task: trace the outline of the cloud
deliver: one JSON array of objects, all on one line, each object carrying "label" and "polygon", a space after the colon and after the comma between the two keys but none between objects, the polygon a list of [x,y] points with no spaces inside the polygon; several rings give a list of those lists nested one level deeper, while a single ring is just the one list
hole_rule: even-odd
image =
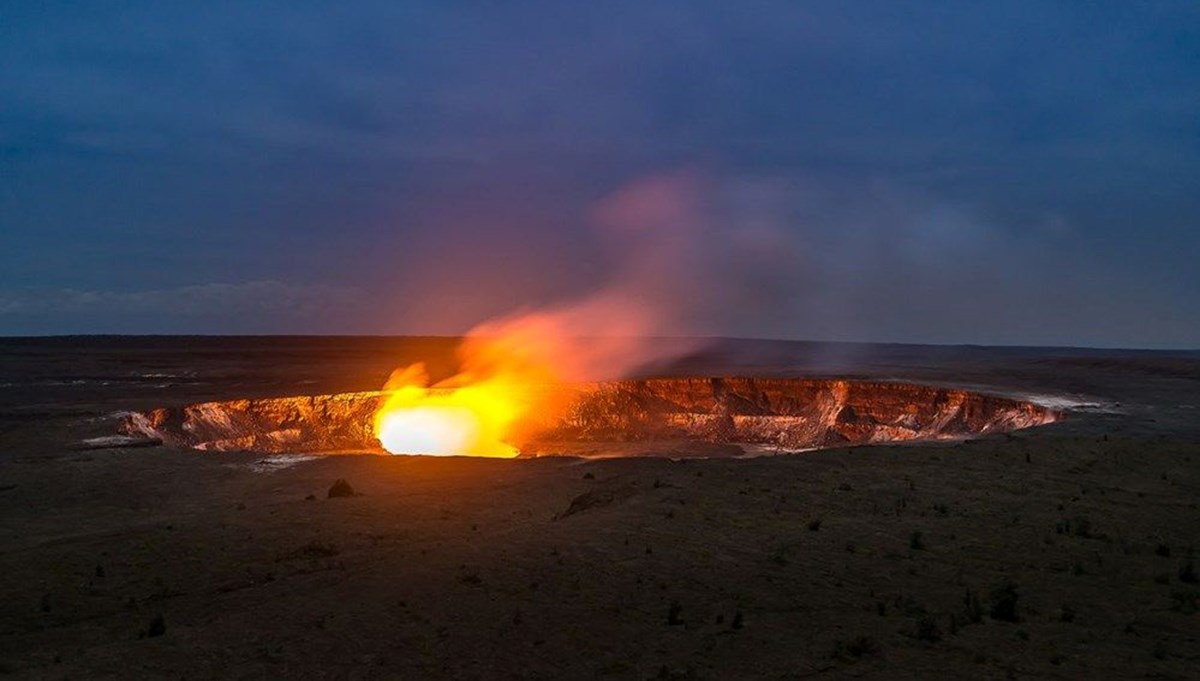
[{"label": "cloud", "polygon": [[[1194,50],[1196,2],[1156,2],[1153,8],[1077,4],[939,6],[897,11],[886,3],[766,1],[752,11],[719,2],[480,5],[363,2],[344,12],[303,4],[226,7],[139,2],[120,9],[17,2],[0,27],[0,153],[6,163],[0,188],[0,286],[38,286],[0,293],[0,331],[104,328],[179,330],[279,329],[463,332],[492,315],[578,293],[604,272],[583,214],[591,203],[627,182],[663,199],[669,169],[691,163],[717,169],[712,178],[668,181],[693,185],[682,205],[703,228],[688,269],[679,326],[730,335],[826,336],[889,340],[1190,344],[1200,338],[1194,253],[1200,247]],[[245,280],[300,282],[311,272],[362,288],[374,308],[301,286],[293,308],[254,300],[291,300],[283,289],[255,294]],[[182,286],[195,281],[232,281],[249,290]],[[134,257],[146,268],[121,268]]]},{"label": "cloud", "polygon": [[254,332],[260,333],[293,328],[320,329],[328,321],[345,320],[361,312],[362,294],[354,288],[319,284],[301,284],[263,280],[234,283],[212,283],[139,291],[87,290],[64,288],[20,288],[0,289],[0,333],[22,333],[27,326],[54,332],[120,333],[171,332],[201,333]]}]

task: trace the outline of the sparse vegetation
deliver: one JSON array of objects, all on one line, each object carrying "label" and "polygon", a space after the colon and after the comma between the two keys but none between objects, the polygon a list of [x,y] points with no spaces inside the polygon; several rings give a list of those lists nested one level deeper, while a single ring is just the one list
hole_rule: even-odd
[{"label": "sparse vegetation", "polygon": [[915,636],[918,640],[924,641],[930,643],[936,643],[942,640],[942,633],[934,617],[927,615],[919,620],[916,627]]},{"label": "sparse vegetation", "polygon": [[1016,585],[1010,581],[997,586],[991,591],[989,600],[990,604],[989,614],[991,618],[1000,621],[1015,622],[1019,621],[1017,613],[1017,602],[1019,598]]},{"label": "sparse vegetation", "polygon": [[926,546],[925,545],[922,532],[918,530],[910,534],[909,547],[913,550],[925,550]]},{"label": "sparse vegetation", "polygon": [[[1021,442],[1038,447],[1040,475],[1033,480],[1011,465],[1022,460],[993,436],[960,452],[942,444],[849,450],[833,454],[724,461],[591,461],[340,457],[260,476],[203,456],[193,490],[163,476],[141,477],[128,511],[97,519],[97,533],[46,546],[13,534],[30,558],[9,556],[12,605],[12,661],[18,675],[80,678],[88,664],[103,668],[119,654],[147,664],[188,663],[188,649],[229,642],[228,623],[272,627],[278,608],[255,609],[256,604],[302,595],[304,600],[270,638],[243,646],[264,660],[229,659],[248,668],[311,668],[313,675],[337,675],[342,660],[321,645],[308,651],[302,643],[361,634],[348,661],[412,678],[440,663],[451,675],[476,675],[491,636],[518,640],[530,655],[501,657],[499,675],[598,678],[651,678],[662,664],[675,674],[694,663],[697,678],[824,678],[843,675],[994,677],[1027,676],[1075,678],[1100,669],[1118,678],[1148,673],[1184,679],[1193,663],[1187,638],[1200,613],[1200,584],[1187,582],[1200,568],[1200,555],[1189,552],[1195,475],[1183,466],[1171,470],[1178,487],[1168,490],[1152,471],[1182,459],[1180,447],[1128,446],[1128,461],[1069,477],[1064,470],[1092,453],[1073,440],[1077,421],[1048,438],[1033,430]],[[318,504],[332,477],[367,479],[369,496]],[[131,456],[104,465],[64,462],[119,489]],[[159,612],[173,614],[161,637],[136,641]],[[32,482],[39,471],[10,466],[0,472]],[[565,521],[549,520],[587,489]],[[10,492],[0,500],[18,509],[29,499]],[[153,464],[176,473],[183,456]],[[930,446],[946,454],[941,465],[928,462]],[[1102,530],[1115,539],[1110,544],[1092,539]],[[922,479],[919,496],[906,479]],[[1135,616],[1136,633],[1121,634]],[[241,498],[250,508],[230,513]]]},{"label": "sparse vegetation", "polygon": [[893,606],[905,615],[911,617],[917,617],[926,615],[926,608],[913,598],[897,596],[894,600]]},{"label": "sparse vegetation", "polygon": [[1088,518],[1080,516],[1073,519],[1065,519],[1056,523],[1055,530],[1057,534],[1067,535],[1087,539],[1094,539],[1101,540],[1106,539],[1106,536],[1095,531],[1091,522]]},{"label": "sparse vegetation", "polygon": [[865,636],[859,636],[847,642],[839,641],[835,642],[835,646],[832,656],[836,658],[859,660],[864,657],[874,655],[879,651],[878,646],[872,638]]},{"label": "sparse vegetation", "polygon": [[973,623],[979,623],[982,619],[982,606],[979,598],[976,592],[968,588],[965,592],[964,597],[964,609],[967,621]]},{"label": "sparse vegetation", "polygon": [[789,561],[786,556],[786,547],[782,547],[782,546],[775,549],[772,553],[769,559],[775,565],[782,567],[787,565]]},{"label": "sparse vegetation", "polygon": [[1179,590],[1171,592],[1171,597],[1172,601],[1171,610],[1185,614],[1192,614],[1197,612],[1200,608],[1198,605],[1198,599],[1200,599],[1200,593],[1193,591],[1186,591]]},{"label": "sparse vegetation", "polygon": [[164,635],[166,631],[165,619],[162,613],[158,613],[149,623],[146,630],[139,635],[139,638],[152,638]]},{"label": "sparse vegetation", "polygon": [[1194,561],[1190,559],[1181,565],[1178,574],[1179,580],[1184,583],[1195,583],[1200,582],[1200,578],[1195,571]]},{"label": "sparse vegetation", "polygon": [[315,541],[311,541],[294,550],[280,556],[276,560],[279,562],[290,560],[327,558],[339,555],[340,551],[336,545]]}]

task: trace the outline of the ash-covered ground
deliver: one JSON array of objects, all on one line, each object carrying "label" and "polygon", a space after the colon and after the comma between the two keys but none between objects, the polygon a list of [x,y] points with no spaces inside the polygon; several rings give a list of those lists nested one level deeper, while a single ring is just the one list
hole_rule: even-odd
[{"label": "ash-covered ground", "polygon": [[[727,679],[862,678],[1195,678],[1200,662],[1200,353],[930,347],[725,341],[654,373],[695,376],[802,376],[900,380],[1032,399],[1068,409],[1065,419],[1052,425],[963,442],[858,447],[752,459],[560,458],[501,460],[377,456],[283,457],[151,447],[77,450],[85,439],[112,435],[124,412],[213,400],[374,390],[397,365],[429,359],[435,375],[453,369],[452,339],[277,338],[61,338],[0,339],[0,672],[21,678]],[[347,480],[355,495],[328,498],[338,479]]]}]

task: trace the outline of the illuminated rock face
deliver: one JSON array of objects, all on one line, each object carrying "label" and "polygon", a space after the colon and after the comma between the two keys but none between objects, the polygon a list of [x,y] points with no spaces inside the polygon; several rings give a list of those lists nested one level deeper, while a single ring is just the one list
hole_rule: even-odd
[{"label": "illuminated rock face", "polygon": [[726,378],[722,379],[668,379],[606,383],[583,387],[566,417],[546,431],[545,438],[588,441],[607,440],[688,439],[715,442],[760,445],[792,450],[862,443],[966,437],[977,434],[1008,431],[1055,421],[1056,414],[1030,403],[957,390],[896,383],[826,380]]},{"label": "illuminated rock face", "polygon": [[359,450],[379,448],[372,432],[372,418],[381,398],[378,392],[352,393],[199,403],[178,408],[155,409],[149,412],[132,414],[123,425],[124,432],[160,437],[165,444],[207,450],[227,451],[248,450],[276,453]]},{"label": "illuminated rock face", "polygon": [[[1037,426],[1057,420],[1058,413],[1031,403],[959,390],[897,383],[831,380],[731,378],[688,378],[622,381],[566,386],[553,389],[565,395],[566,411],[536,425],[534,438],[518,444],[526,455],[576,452],[584,444],[679,441],[693,441],[773,449],[796,450],[867,443],[960,438]],[[161,438],[166,444],[218,451],[247,450],[276,453],[301,452],[380,451],[372,432],[372,416],[380,404],[382,392],[339,394],[205,403],[134,414],[124,424],[124,432]]]}]

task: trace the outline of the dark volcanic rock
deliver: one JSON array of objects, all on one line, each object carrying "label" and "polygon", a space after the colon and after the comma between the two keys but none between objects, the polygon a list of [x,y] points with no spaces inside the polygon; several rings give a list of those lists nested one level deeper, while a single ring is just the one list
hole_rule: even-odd
[{"label": "dark volcanic rock", "polygon": [[147,629],[143,634],[144,637],[149,638],[158,637],[164,635],[166,631],[165,618],[160,612],[151,621]]},{"label": "dark volcanic rock", "polygon": [[621,488],[593,489],[574,497],[567,508],[555,518],[562,519],[581,512],[611,505],[616,502],[627,498],[633,494],[633,490],[628,487],[619,487]]},{"label": "dark volcanic rock", "polygon": [[345,479],[339,479],[328,489],[328,498],[338,498],[353,497],[356,493],[353,487]]}]

